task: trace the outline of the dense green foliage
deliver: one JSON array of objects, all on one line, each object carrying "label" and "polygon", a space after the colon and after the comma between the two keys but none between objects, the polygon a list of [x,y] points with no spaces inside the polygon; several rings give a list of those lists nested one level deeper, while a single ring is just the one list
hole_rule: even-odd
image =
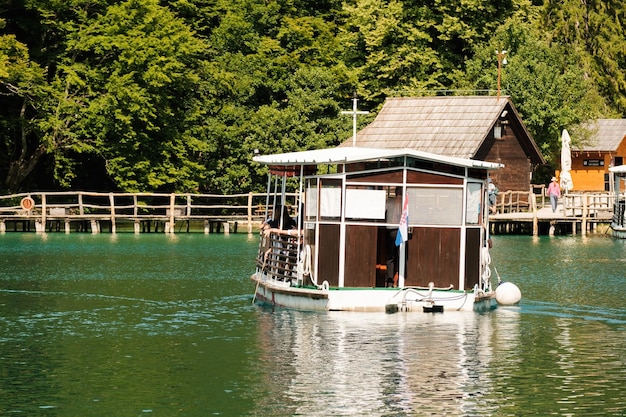
[{"label": "dense green foliage", "polygon": [[336,145],[351,136],[351,119],[339,113],[350,108],[353,91],[360,97],[359,107],[372,112],[359,123],[370,121],[386,96],[435,94],[443,90],[495,90],[497,77],[496,50],[508,49],[508,64],[502,71],[503,93],[511,96],[525,123],[550,162],[557,160],[560,130],[597,117],[624,117],[626,113],[626,41],[622,24],[626,17],[626,4],[618,1],[546,1],[542,4],[519,0],[502,1],[380,0],[262,0],[7,0],[0,7],[0,192],[13,192],[38,189],[70,189],[233,193],[261,189],[265,183],[264,169],[250,162],[253,152],[291,151]]}]

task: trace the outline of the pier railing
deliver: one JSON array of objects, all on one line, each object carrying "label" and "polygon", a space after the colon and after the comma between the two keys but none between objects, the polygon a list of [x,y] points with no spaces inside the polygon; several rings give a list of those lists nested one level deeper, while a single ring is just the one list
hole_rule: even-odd
[{"label": "pier railing", "polygon": [[613,214],[615,197],[613,193],[607,192],[564,192],[559,200],[559,209],[552,213],[550,200],[543,185],[534,186],[528,191],[510,191],[502,192],[497,195],[495,210],[493,211],[492,220],[501,223],[514,223],[533,222],[533,234],[537,234],[539,221],[555,223],[580,223],[583,235],[589,223],[610,223]]},{"label": "pier railing", "polygon": [[532,211],[533,207],[534,195],[527,191],[519,191],[507,190],[509,191],[502,192],[497,195],[496,204],[495,208],[497,213],[515,213]]},{"label": "pier railing", "polygon": [[[247,193],[226,195],[210,194],[140,193],[102,193],[82,192],[41,192],[16,194],[0,196],[0,231],[6,231],[6,222],[34,222],[36,231],[44,231],[50,222],[64,222],[68,232],[69,223],[83,221],[90,222],[92,230],[99,227],[99,222],[103,221],[110,222],[111,232],[115,232],[117,222],[134,222],[134,232],[138,232],[142,222],[158,222],[162,224],[166,232],[174,232],[175,222],[203,221],[206,229],[211,222],[245,222],[248,226],[248,231],[252,231],[252,224],[261,221],[268,216],[266,193]],[[295,207],[295,194],[287,194],[285,198],[287,205]]]},{"label": "pier railing", "polygon": [[614,193],[602,192],[597,192],[571,193],[571,192],[561,196],[563,203],[565,216],[570,217],[596,217],[604,215],[610,218],[613,211],[615,198]]},{"label": "pier railing", "polygon": [[[560,201],[563,207],[563,215],[566,217],[581,217],[596,216],[600,214],[612,214],[615,197],[613,193],[605,192],[569,192],[562,194]],[[530,212],[544,208],[550,207],[550,199],[546,194],[544,186],[536,186],[530,191],[515,191],[511,190],[499,193],[496,200],[496,213],[513,213]]]}]

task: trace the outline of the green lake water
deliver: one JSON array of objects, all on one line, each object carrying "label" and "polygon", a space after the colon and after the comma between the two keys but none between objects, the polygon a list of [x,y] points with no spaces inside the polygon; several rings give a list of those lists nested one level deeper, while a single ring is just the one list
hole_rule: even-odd
[{"label": "green lake water", "polygon": [[565,236],[561,237],[495,236],[492,257],[499,276],[520,286],[523,298],[519,306],[502,307],[487,313],[400,314],[368,313],[308,313],[252,306],[253,286],[248,277],[253,270],[258,237],[194,234],[47,234],[7,233],[0,236],[0,415],[14,416],[402,416],[626,416],[626,354],[626,242],[605,236]]}]

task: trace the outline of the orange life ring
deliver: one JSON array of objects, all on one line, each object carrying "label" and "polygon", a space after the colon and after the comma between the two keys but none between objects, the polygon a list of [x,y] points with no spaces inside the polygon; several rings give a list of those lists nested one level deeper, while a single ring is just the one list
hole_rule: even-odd
[{"label": "orange life ring", "polygon": [[35,205],[35,201],[30,197],[24,197],[21,201],[21,207],[23,210],[27,210],[30,211]]}]

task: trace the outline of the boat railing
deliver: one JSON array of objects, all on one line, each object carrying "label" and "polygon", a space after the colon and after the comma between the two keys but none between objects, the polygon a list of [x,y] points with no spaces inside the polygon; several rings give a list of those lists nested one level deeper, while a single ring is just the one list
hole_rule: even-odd
[{"label": "boat railing", "polygon": [[271,233],[267,235],[262,234],[257,261],[257,267],[272,278],[279,281],[290,282],[297,278],[298,251],[300,246],[299,243],[299,237],[275,233]]},{"label": "boat railing", "polygon": [[626,225],[626,221],[625,217],[626,213],[626,203],[623,199],[615,202],[613,215],[612,220],[613,227],[622,227],[622,228]]}]

